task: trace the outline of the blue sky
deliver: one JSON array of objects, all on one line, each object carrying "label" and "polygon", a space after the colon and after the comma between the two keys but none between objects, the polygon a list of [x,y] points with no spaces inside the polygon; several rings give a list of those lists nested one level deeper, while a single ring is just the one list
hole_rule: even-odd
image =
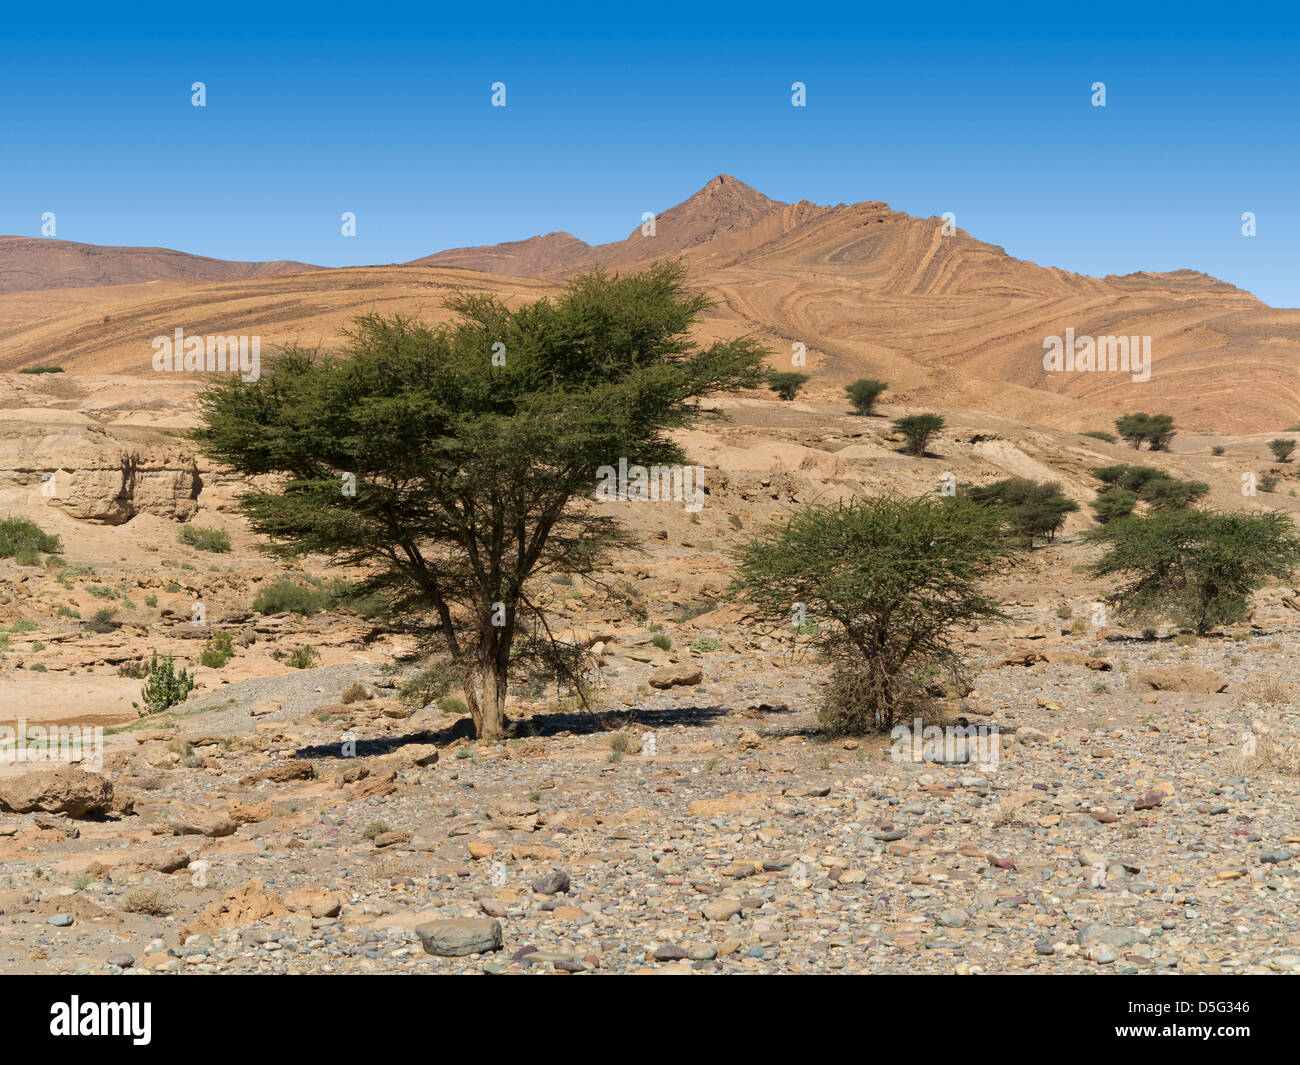
[{"label": "blue sky", "polygon": [[[452,7],[374,3],[359,5],[137,5],[131,10],[54,3],[5,13],[0,42],[0,232],[40,236],[42,212],[55,212],[59,238],[103,244],[159,245],[233,260],[291,258],[329,265],[406,261],[444,248],[508,240],[563,228],[592,243],[623,238],[650,212],[678,202],[723,171],[776,198],[831,203],[878,199],[920,217],[954,211],[960,227],[1025,259],[1094,275],[1194,267],[1246,288],[1275,306],[1300,306],[1300,61],[1300,12],[1285,7],[1115,4],[1043,5],[693,4],[541,6],[474,2]],[[190,106],[192,82],[207,84],[207,107]],[[491,84],[506,82],[507,107],[491,107]],[[357,236],[340,235],[342,212],[356,212]],[[1094,81],[1106,82],[1107,107],[1090,105]],[[789,103],[794,81],[807,85],[807,107]],[[1257,236],[1240,234],[1245,211],[1257,215]]]}]

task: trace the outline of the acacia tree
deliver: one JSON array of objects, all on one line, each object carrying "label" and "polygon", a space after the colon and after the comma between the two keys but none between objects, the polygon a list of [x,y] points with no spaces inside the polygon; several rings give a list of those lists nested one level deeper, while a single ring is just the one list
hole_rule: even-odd
[{"label": "acacia tree", "polygon": [[821,723],[831,732],[861,732],[889,728],[900,715],[924,703],[925,674],[963,678],[959,629],[1004,616],[981,584],[998,572],[1012,548],[1002,511],[959,499],[885,497],[830,505],[808,504],[792,512],[787,521],[769,524],[734,552],[739,571],[731,590],[749,604],[756,615],[771,622],[788,624],[802,615],[815,626],[811,641],[832,665],[820,708]]},{"label": "acacia tree", "polygon": [[1127,581],[1106,599],[1127,615],[1139,619],[1168,617],[1205,635],[1215,626],[1239,622],[1248,615],[1251,594],[1271,579],[1288,580],[1300,564],[1300,539],[1288,515],[1278,512],[1247,513],[1172,509],[1114,521],[1086,535],[1108,545],[1108,550],[1091,569],[1095,577],[1116,576]]},{"label": "acacia tree", "polygon": [[708,302],[686,288],[681,264],[663,262],[624,278],[597,272],[574,280],[563,295],[511,310],[493,296],[461,295],[448,302],[458,320],[434,327],[400,317],[359,317],[340,356],[290,347],[251,384],[233,376],[215,383],[200,398],[203,426],[194,434],[204,453],[248,476],[275,475],[272,486],[249,490],[240,503],[252,526],[282,552],[325,554],[337,565],[363,566],[370,574],[358,590],[387,597],[395,619],[443,654],[452,674],[461,681],[478,736],[502,736],[510,668],[525,656],[557,675],[571,668],[573,650],[551,636],[541,578],[562,574],[590,577],[613,546],[627,539],[616,522],[591,501],[603,467],[677,465],[686,458],[668,434],[709,414],[696,401],[714,392],[758,386],[765,351],[751,337],[699,347],[688,334]]}]

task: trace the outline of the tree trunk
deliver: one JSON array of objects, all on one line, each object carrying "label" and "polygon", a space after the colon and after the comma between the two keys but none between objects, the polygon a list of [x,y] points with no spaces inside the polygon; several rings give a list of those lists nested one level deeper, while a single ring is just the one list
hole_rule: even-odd
[{"label": "tree trunk", "polygon": [[505,705],[507,690],[507,678],[505,669],[496,661],[484,664],[481,670],[482,684],[482,695],[480,709],[481,720],[476,722],[480,739],[498,739],[503,736],[506,722],[505,713]]}]

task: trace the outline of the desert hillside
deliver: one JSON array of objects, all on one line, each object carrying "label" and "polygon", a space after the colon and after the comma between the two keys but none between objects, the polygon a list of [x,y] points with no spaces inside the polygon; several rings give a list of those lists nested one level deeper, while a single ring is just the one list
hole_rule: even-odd
[{"label": "desert hillside", "polygon": [[[260,335],[266,348],[289,341],[336,345],[352,316],[376,309],[441,318],[445,294],[460,287],[519,301],[556,291],[567,277],[597,267],[624,272],[660,258],[683,257],[694,281],[717,301],[710,326],[721,336],[753,331],[777,350],[776,366],[803,344],[813,395],[832,396],[848,381],[866,375],[888,380],[899,394],[920,404],[1004,405],[1004,413],[1070,429],[1105,428],[1118,411],[1167,411],[1188,429],[1237,433],[1282,430],[1300,422],[1300,310],[1269,308],[1247,293],[1194,270],[1092,278],[1022,261],[935,218],[917,219],[875,202],[827,206],[776,202],[728,175],[719,175],[686,200],[657,214],[651,236],[638,227],[624,240],[592,247],[564,232],[499,245],[440,252],[401,266],[320,270],[297,263],[226,263],[148,249],[109,249],[7,238],[0,245],[0,370],[54,363],[79,372],[132,372],[148,366],[151,338],[182,326],[188,333]],[[1077,337],[1150,337],[1152,363],[1148,381],[1127,372],[1045,372],[1044,341],[1071,329]]]}]

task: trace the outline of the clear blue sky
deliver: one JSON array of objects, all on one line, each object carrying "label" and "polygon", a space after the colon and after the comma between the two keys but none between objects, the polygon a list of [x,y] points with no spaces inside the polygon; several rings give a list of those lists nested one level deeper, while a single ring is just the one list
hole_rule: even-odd
[{"label": "clear blue sky", "polygon": [[[878,199],[920,217],[955,211],[960,227],[1021,257],[1091,275],[1195,267],[1248,289],[1275,306],[1300,306],[1300,13],[1295,6],[1105,3],[832,5],[699,3],[526,5],[468,0],[458,5],[304,4],[31,5],[6,11],[0,34],[0,233],[39,235],[43,211],[56,212],[58,238],[104,244],[158,245],[229,259],[293,258],[328,265],[403,261],[449,247],[509,240],[563,228],[592,243],[623,238],[650,212],[678,203],[718,172],[728,172],[775,198],[830,203]],[[189,105],[193,81],[207,83],[207,108]],[[339,235],[343,211],[357,212],[357,237]],[[807,108],[789,105],[793,81],[807,84]],[[1092,82],[1106,82],[1107,108],[1090,106]],[[507,85],[507,108],[489,106],[494,81]],[[1244,211],[1257,214],[1258,236],[1240,235]]]}]

